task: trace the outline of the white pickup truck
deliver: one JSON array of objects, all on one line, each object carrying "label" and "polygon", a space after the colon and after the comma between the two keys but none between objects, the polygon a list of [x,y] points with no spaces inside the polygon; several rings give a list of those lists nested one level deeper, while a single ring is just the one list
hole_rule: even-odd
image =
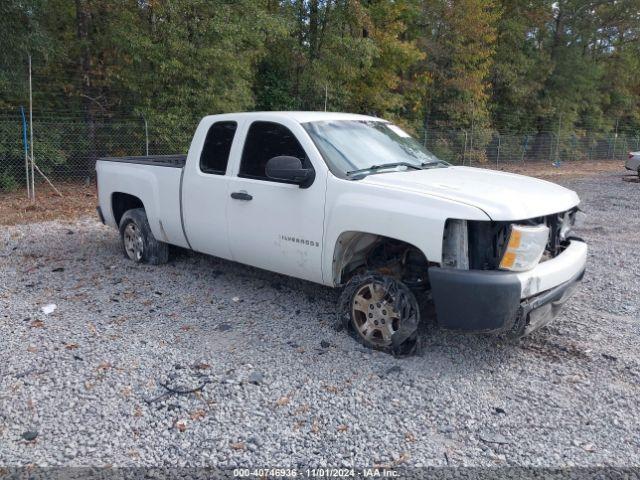
[{"label": "white pickup truck", "polygon": [[420,313],[418,297],[432,298],[440,327],[477,332],[500,332],[521,336],[549,323],[583,275],[587,256],[587,244],[570,234],[580,215],[577,193],[543,180],[482,169],[452,166],[440,160],[398,126],[382,119],[354,114],[311,112],[257,112],[207,116],[200,121],[187,155],[103,158],[97,162],[99,201],[98,213],[104,224],[119,228],[124,254],[135,262],[159,264],[167,261],[170,244],[344,290],[337,309],[339,325],[346,326],[363,345],[396,353],[409,352],[415,347]]}]

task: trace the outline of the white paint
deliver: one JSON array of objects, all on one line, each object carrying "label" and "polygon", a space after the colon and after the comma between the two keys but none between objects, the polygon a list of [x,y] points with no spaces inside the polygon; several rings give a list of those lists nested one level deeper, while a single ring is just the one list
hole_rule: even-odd
[{"label": "white paint", "polygon": [[550,289],[554,287],[570,280],[577,275],[585,268],[587,257],[587,245],[583,242],[573,240],[570,244],[561,254],[554,258],[541,263],[531,270],[518,273],[517,276],[521,284],[521,298],[527,298]]},{"label": "white paint", "polygon": [[[359,180],[338,179],[330,172],[320,154],[301,124],[310,121],[343,120],[383,120],[361,115],[325,112],[254,112],[208,116],[201,120],[189,150],[182,185],[183,219],[180,210],[180,183],[182,169],[116,162],[98,162],[99,200],[107,223],[116,227],[111,208],[112,192],[130,193],[142,199],[154,236],[186,248],[187,242],[182,229],[182,221],[192,249],[273,271],[335,287],[334,252],[339,238],[346,238],[350,232],[361,232],[390,237],[410,243],[420,249],[429,261],[441,263],[443,230],[446,219],[517,221],[564,211],[578,205],[579,199],[575,192],[549,182],[513,174],[466,167],[453,167],[374,174]],[[295,134],[314,167],[316,175],[314,183],[306,190],[294,185],[237,177],[241,154],[249,125],[256,120],[280,122]],[[573,242],[561,255],[519,275],[523,285],[523,295],[531,295],[563,283],[582,268],[586,260],[586,244]],[[208,129],[214,122],[231,120],[239,122],[225,175],[209,175],[199,171],[199,158]],[[243,190],[254,197],[251,201],[233,200],[230,193]]]},{"label": "white paint", "polygon": [[112,209],[112,195],[116,192],[126,193],[138,197],[143,203],[153,235],[159,239],[164,238],[160,226],[161,220],[168,243],[187,248],[187,243],[182,231],[179,196],[181,168],[157,167],[147,165],[118,162],[98,161],[96,167],[98,178],[98,185],[99,203],[107,224],[117,228]]},{"label": "white paint", "polygon": [[414,195],[421,197],[423,203],[428,204],[431,196],[441,198],[480,208],[495,221],[521,220],[564,211],[576,206],[580,200],[575,192],[553,183],[525,176],[471,167],[450,167],[387,173],[382,175],[372,175],[365,178],[362,182],[391,190],[402,191],[408,197]]},{"label": "white paint", "polygon": [[640,152],[631,152],[630,154],[630,158],[626,161],[625,166],[626,169],[631,170],[635,172],[638,172],[640,168]]},{"label": "white paint", "polygon": [[[372,182],[343,180],[330,175],[327,179],[327,188],[325,212],[325,228],[323,264],[323,280],[326,285],[335,285],[333,274],[333,251],[342,233],[354,231],[381,235],[405,241],[420,249],[430,261],[441,263],[444,225],[447,218],[454,218],[472,220],[489,220],[488,216],[480,209],[474,206],[439,197],[407,192],[401,189],[395,189]],[[376,175],[377,176],[395,175],[395,173]]]},{"label": "white paint", "polygon": [[[196,131],[189,150],[183,179],[182,198],[183,204],[182,209],[185,231],[190,244],[194,250],[228,259],[232,258],[229,246],[227,214],[227,202],[229,198],[229,176],[201,172],[199,166],[200,154],[203,148],[207,133],[212,124],[221,120],[214,117],[205,117],[200,123]],[[241,155],[242,143],[238,141],[237,133],[230,152],[229,166]],[[238,130],[243,122],[238,123]]]},{"label": "white paint", "polygon": [[410,136],[409,134],[404,131],[399,127],[395,125],[389,124],[388,127],[391,130],[399,136],[405,138],[409,138]]},{"label": "white paint", "polygon": [[[238,177],[240,152],[233,159],[228,168],[229,176],[229,192],[246,192],[254,198],[250,201],[235,200],[228,197],[227,210],[229,241],[232,257],[236,261],[272,271],[316,282],[322,283],[322,244],[326,181],[328,169],[313,143],[299,123],[290,118],[284,118],[279,122],[288,128],[297,138],[307,154],[315,172],[315,180],[309,188],[301,188],[296,185]],[[236,138],[243,144],[251,122],[246,121],[236,133]],[[281,236],[295,238],[301,242],[285,241]]]},{"label": "white paint", "polygon": [[41,311],[46,315],[48,315],[52,313],[57,309],[57,305],[55,304],[48,304],[41,307]]},{"label": "white paint", "polygon": [[365,115],[347,113],[331,112],[316,112],[294,111],[275,111],[273,112],[247,112],[213,115],[204,117],[202,121],[220,121],[224,120],[243,121],[252,121],[257,120],[281,122],[285,122],[292,121],[298,123],[304,123],[314,121],[349,120],[374,121],[383,121],[388,123],[387,121],[379,118]]}]

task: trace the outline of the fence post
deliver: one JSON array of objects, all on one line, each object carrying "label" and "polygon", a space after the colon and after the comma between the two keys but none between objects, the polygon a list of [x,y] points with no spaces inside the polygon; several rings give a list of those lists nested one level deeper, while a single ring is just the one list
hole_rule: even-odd
[{"label": "fence post", "polygon": [[423,144],[423,145],[426,149],[427,145],[427,138],[428,132],[427,134],[428,128],[428,123],[429,122],[425,121],[424,127]]},{"label": "fence post", "polygon": [[528,134],[525,134],[525,138],[523,146],[521,159],[521,163],[525,164],[525,158],[526,150],[528,146]]},{"label": "fence post", "polygon": [[558,127],[556,143],[555,162],[558,166],[559,165],[560,157],[559,158],[560,152],[560,143],[561,127],[561,123],[562,115],[560,114],[559,116]]},{"label": "fence post", "polygon": [[324,111],[327,112],[328,94],[328,84],[325,83],[325,90],[324,107]]},{"label": "fence post", "polygon": [[145,138],[146,154],[147,158],[149,155],[149,143],[148,128],[148,124],[145,116],[143,115],[142,114],[143,123],[144,121],[145,133]]},{"label": "fence post", "polygon": [[466,129],[464,131],[465,139],[463,149],[462,165],[464,166],[465,164],[466,157],[467,145],[468,137]]},{"label": "fence post", "polygon": [[29,166],[29,160],[27,134],[27,125],[25,116],[24,107],[21,106],[20,108],[22,120],[23,134],[23,143],[25,155],[25,169],[27,190],[27,194],[29,199],[31,199],[30,179]]},{"label": "fence post", "polygon": [[472,122],[470,135],[469,144],[469,151],[471,155],[469,157],[469,166],[471,166],[471,164],[473,157],[473,143],[474,125],[474,121],[472,117]]},{"label": "fence post", "polygon": [[498,139],[497,153],[496,160],[496,168],[499,168],[499,160],[501,144],[501,138],[500,133],[497,133]]},{"label": "fence post", "polygon": [[615,160],[615,155],[617,143],[618,133],[618,129],[619,119],[616,119],[616,122],[614,136],[613,148],[611,156],[611,160]]},{"label": "fence post", "polygon": [[29,72],[29,116],[30,138],[31,169],[30,171],[31,177],[31,201],[35,203],[35,183],[34,160],[34,153],[33,130],[33,106],[32,83],[32,70],[31,55],[28,56]]}]

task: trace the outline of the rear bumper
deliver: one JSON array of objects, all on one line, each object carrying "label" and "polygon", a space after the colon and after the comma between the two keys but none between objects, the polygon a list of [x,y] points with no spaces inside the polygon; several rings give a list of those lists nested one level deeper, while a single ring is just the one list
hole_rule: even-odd
[{"label": "rear bumper", "polygon": [[542,263],[530,271],[517,273],[513,272],[450,269],[433,267],[429,269],[429,274],[433,297],[439,324],[445,328],[479,332],[502,332],[516,329],[523,333],[528,333],[549,323],[557,314],[562,306],[574,291],[576,285],[583,277],[586,264],[587,248],[584,242],[573,240],[563,253],[553,259]]}]

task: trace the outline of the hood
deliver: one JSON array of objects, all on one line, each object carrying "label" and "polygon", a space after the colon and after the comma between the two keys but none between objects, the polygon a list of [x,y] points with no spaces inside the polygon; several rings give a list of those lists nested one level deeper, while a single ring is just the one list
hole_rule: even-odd
[{"label": "hood", "polygon": [[369,184],[420,194],[435,196],[474,206],[484,211],[492,220],[499,221],[522,220],[565,211],[579,204],[579,198],[574,191],[550,182],[520,175],[478,168],[453,166],[445,168],[436,168],[375,174],[365,177],[362,181]]}]

